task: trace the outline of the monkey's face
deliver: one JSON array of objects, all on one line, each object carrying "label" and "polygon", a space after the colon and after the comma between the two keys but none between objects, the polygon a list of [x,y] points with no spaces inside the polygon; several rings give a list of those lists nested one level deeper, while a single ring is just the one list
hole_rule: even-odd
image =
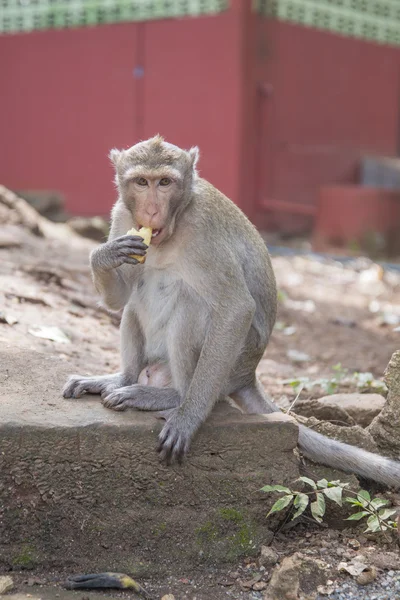
[{"label": "monkey's face", "polygon": [[132,214],[135,228],[148,227],[153,228],[152,244],[159,245],[173,234],[177,215],[190,201],[193,182],[196,177],[195,165],[198,157],[198,148],[193,148],[187,152],[171,144],[164,142],[161,137],[157,136],[147,141],[140,143],[125,151],[111,150],[110,157],[116,168],[116,182],[124,202]]}]

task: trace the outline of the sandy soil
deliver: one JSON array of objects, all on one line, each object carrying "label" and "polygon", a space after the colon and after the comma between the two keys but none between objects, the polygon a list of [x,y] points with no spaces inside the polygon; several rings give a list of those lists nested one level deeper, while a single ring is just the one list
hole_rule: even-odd
[{"label": "sandy soil", "polygon": [[[307,384],[301,394],[302,398],[323,396],[323,389],[316,383],[318,379],[334,380],[335,391],[355,391],[358,380],[354,372],[371,372],[375,378],[380,378],[391,355],[400,345],[400,331],[396,331],[400,324],[400,275],[393,271],[386,271],[366,260],[360,260],[349,266],[302,257],[275,257],[273,261],[279,287],[279,310],[277,326],[266,354],[259,367],[259,374],[270,395],[283,407],[290,406],[298,391],[286,381],[306,377]],[[118,369],[118,316],[109,314],[100,307],[90,279],[88,256],[95,243],[78,237],[59,239],[57,235],[47,238],[37,237],[18,225],[2,225],[0,229],[0,342],[56,355],[70,364],[70,371],[89,374],[114,372]],[[166,592],[175,593],[177,599],[261,598],[261,591],[255,592],[242,584],[256,573],[268,581],[269,571],[261,572],[258,565],[249,560],[228,570],[211,569],[188,579],[148,583],[156,598]],[[305,530],[313,533],[306,543],[318,554],[325,532],[307,522],[279,535],[273,542],[281,557],[304,546]],[[68,338],[63,342],[37,337],[34,333],[45,327],[58,327]],[[41,582],[51,585],[60,579],[60,574],[37,574]],[[21,585],[29,576],[15,573],[15,579],[24,597],[31,592]],[[11,361],[2,370],[2,378],[13,368]],[[44,587],[42,593],[34,595],[46,598]],[[29,372],[24,383],[29,383]],[[345,548],[347,538],[342,539]],[[341,367],[333,369],[340,362]]]}]

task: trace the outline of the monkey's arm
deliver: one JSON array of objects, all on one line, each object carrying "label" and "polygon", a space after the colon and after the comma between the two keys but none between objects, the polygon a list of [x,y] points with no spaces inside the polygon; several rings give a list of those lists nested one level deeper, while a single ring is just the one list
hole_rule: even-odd
[{"label": "monkey's arm", "polygon": [[93,279],[95,287],[105,303],[112,310],[120,310],[125,306],[130,296],[133,281],[139,271],[133,267],[140,262],[131,255],[144,255],[147,246],[143,244],[143,239],[137,236],[125,235],[127,231],[131,228],[133,223],[131,215],[121,200],[117,200],[112,212],[112,223],[109,237],[107,242],[101,245],[92,252],[90,259]]},{"label": "monkey's arm", "polygon": [[169,462],[176,459],[180,460],[187,451],[192,437],[201,424],[206,418],[216,402],[225,392],[229,376],[242,349],[251,326],[255,310],[255,303],[247,288],[240,266],[229,260],[224,260],[225,264],[216,269],[206,271],[207,266],[198,266],[198,270],[192,269],[191,278],[199,293],[210,308],[210,320],[208,330],[193,374],[183,395],[184,399],[181,405],[170,417],[160,434],[159,446],[160,458]]}]

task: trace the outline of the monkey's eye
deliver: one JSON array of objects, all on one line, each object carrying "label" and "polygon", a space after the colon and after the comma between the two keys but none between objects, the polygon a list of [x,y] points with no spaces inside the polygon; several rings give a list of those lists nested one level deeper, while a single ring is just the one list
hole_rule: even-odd
[{"label": "monkey's eye", "polygon": [[171,183],[171,179],[166,177],[160,179],[159,184],[161,186],[167,186]]},{"label": "monkey's eye", "polygon": [[148,184],[146,179],[142,177],[140,177],[136,179],[136,183],[140,186],[147,186]]}]

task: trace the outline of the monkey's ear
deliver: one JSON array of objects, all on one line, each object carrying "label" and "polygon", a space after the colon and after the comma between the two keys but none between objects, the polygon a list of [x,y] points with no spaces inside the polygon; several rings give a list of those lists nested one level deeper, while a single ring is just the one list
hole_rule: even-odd
[{"label": "monkey's ear", "polygon": [[195,146],[191,148],[188,152],[190,160],[194,174],[197,175],[197,172],[196,165],[199,159],[200,154],[199,147]]},{"label": "monkey's ear", "polygon": [[112,149],[109,154],[109,157],[112,162],[115,166],[117,166],[119,161],[122,154],[122,152],[116,149]]},{"label": "monkey's ear", "polygon": [[189,152],[188,152],[194,169],[199,159],[200,153],[199,149],[197,146],[193,146],[195,147],[190,148]]}]

